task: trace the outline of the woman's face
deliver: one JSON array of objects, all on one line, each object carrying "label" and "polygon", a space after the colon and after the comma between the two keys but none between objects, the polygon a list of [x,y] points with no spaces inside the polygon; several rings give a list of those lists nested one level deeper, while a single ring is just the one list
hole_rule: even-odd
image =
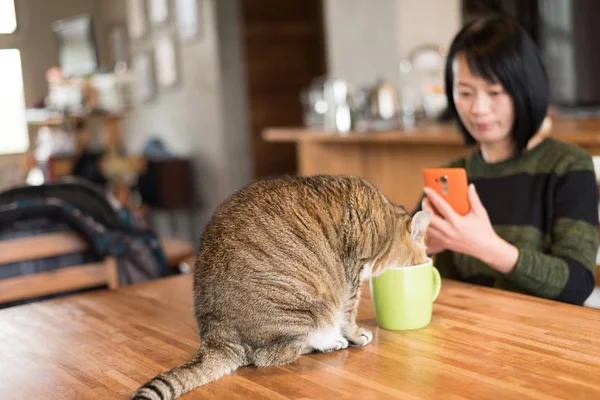
[{"label": "woman's face", "polygon": [[514,105],[512,99],[501,84],[489,82],[483,78],[473,75],[470,70],[465,55],[459,54],[454,58],[453,67],[454,81],[453,94],[454,102],[459,116],[464,126],[477,142],[491,144],[511,139],[511,133],[514,120]]}]

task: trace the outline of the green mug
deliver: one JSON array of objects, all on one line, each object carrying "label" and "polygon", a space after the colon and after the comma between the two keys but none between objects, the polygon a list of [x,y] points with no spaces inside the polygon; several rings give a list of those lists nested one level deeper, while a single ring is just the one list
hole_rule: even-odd
[{"label": "green mug", "polygon": [[422,328],[428,325],[431,321],[433,301],[437,298],[441,287],[441,278],[438,270],[434,266],[430,258],[426,263],[414,266],[398,267],[391,267],[381,274],[370,278],[370,289],[376,320],[379,327],[390,330],[409,330]]}]

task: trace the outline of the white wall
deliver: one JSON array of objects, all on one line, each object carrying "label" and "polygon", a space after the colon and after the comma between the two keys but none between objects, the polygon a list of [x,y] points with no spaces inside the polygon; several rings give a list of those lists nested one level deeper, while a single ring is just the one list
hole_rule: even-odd
[{"label": "white wall", "polygon": [[[220,106],[220,76],[218,62],[218,53],[213,1],[202,1],[203,28],[201,41],[178,45],[180,82],[175,86],[167,89],[158,88],[155,98],[142,105],[133,116],[127,119],[125,126],[125,137],[128,150],[133,153],[140,153],[145,142],[151,137],[156,137],[164,141],[169,150],[178,155],[204,159],[204,164],[212,167],[197,165],[202,171],[202,184],[207,187],[208,191],[214,193],[221,191],[220,184],[224,179],[220,174],[222,170],[218,156],[222,153],[222,144],[219,135],[222,129]],[[150,37],[141,42],[132,43],[132,52],[153,48]]]},{"label": "white wall", "polygon": [[[199,211],[199,218],[194,222],[190,221],[188,216],[180,216],[179,225],[185,230],[190,223],[194,223],[199,234],[216,207],[234,191],[250,182],[251,166],[248,126],[245,101],[246,95],[243,73],[241,39],[237,20],[238,0],[204,0],[197,3],[201,6],[201,38],[193,42],[179,44],[180,83],[172,88],[161,90],[156,98],[143,105],[134,116],[128,119],[125,125],[125,136],[127,148],[131,153],[139,153],[150,136],[160,138],[175,155],[192,158],[194,165],[194,183],[198,198],[202,205]],[[168,236],[167,225],[163,216],[158,216],[159,233]],[[142,43],[132,44],[132,51],[151,45],[151,39],[145,39]]]},{"label": "white wall", "polygon": [[326,46],[329,75],[333,77],[345,79],[352,83],[359,85],[373,85],[379,76],[395,84],[397,83],[397,66],[399,62],[395,37],[396,27],[396,0],[324,0],[324,11]]},{"label": "white wall", "polygon": [[228,195],[249,183],[252,178],[253,163],[252,165],[251,138],[248,111],[248,97],[245,72],[244,50],[242,41],[241,22],[239,16],[240,5],[238,0],[218,0],[216,13],[219,44],[219,60],[221,80],[221,108],[222,112],[225,167],[228,179],[224,188],[224,195]]},{"label": "white wall", "polygon": [[461,0],[396,0],[396,31],[397,45],[396,50],[400,57],[406,57],[412,49],[418,46],[432,44],[449,47],[450,42],[462,25],[461,10]]},{"label": "white wall", "polygon": [[460,13],[460,0],[324,0],[324,13],[327,45],[327,56],[330,75],[348,80],[359,85],[373,84],[379,75],[397,86],[398,82],[398,74],[397,69],[399,61],[418,45],[434,43],[447,46],[462,24]]}]

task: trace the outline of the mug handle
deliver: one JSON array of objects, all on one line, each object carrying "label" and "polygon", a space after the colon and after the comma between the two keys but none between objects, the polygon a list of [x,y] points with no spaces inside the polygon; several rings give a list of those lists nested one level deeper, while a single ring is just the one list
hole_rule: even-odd
[{"label": "mug handle", "polygon": [[432,268],[433,275],[434,291],[433,300],[434,302],[437,298],[439,294],[441,287],[441,277],[439,272],[433,265]]}]

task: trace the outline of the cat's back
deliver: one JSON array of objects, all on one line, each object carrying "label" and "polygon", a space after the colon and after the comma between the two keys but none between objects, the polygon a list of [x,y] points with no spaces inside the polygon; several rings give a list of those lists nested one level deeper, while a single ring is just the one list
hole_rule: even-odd
[{"label": "cat's back", "polygon": [[215,223],[244,221],[242,222],[250,223],[257,218],[261,221],[282,218],[289,221],[305,215],[302,214],[329,214],[336,211],[335,209],[354,199],[357,192],[365,192],[373,190],[366,182],[356,177],[319,175],[310,177],[290,176],[260,180],[253,183],[237,192],[217,209],[214,218]]},{"label": "cat's back", "polygon": [[309,177],[291,176],[260,180],[253,183],[233,194],[229,199],[219,206],[205,230],[202,240],[201,255],[210,256],[215,253],[223,254],[235,249],[238,254],[247,253],[253,249],[259,253],[269,250],[285,249],[289,252],[300,251],[308,247],[312,252],[317,248],[335,247],[340,223],[346,217],[348,212],[371,207],[379,201],[381,196],[373,186],[356,177],[319,175]]}]

